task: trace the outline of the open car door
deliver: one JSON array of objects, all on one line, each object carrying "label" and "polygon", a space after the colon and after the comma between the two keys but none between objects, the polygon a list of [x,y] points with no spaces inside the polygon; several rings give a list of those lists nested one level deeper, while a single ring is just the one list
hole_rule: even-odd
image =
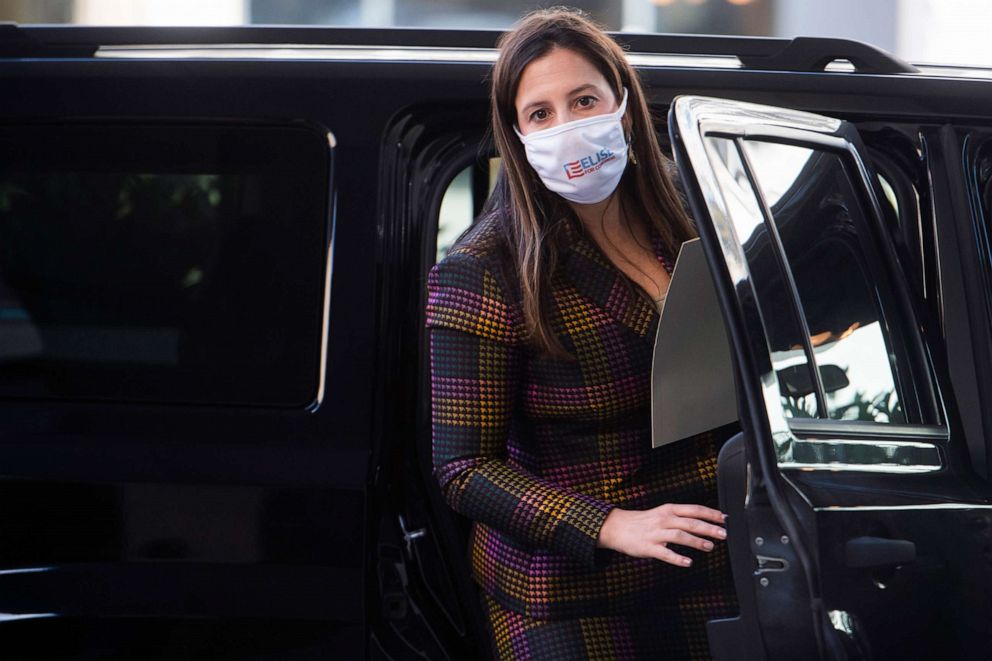
[{"label": "open car door", "polygon": [[717,659],[948,659],[987,658],[992,628],[992,566],[990,560],[992,506],[987,485],[972,473],[946,370],[932,357],[884,223],[884,194],[853,125],[824,116],[721,99],[685,96],[675,99],[668,118],[672,142],[719,297],[733,356],[743,432],[722,448],[719,469],[721,507],[728,513],[729,545],[741,617],[709,623],[711,649]]}]

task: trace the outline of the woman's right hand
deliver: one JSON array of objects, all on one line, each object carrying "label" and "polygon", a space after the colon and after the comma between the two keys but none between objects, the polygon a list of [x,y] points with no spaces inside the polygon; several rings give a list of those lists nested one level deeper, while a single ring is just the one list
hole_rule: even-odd
[{"label": "woman's right hand", "polygon": [[700,505],[668,503],[645,511],[624,510],[617,508],[611,510],[604,521],[599,534],[597,546],[615,550],[630,556],[642,558],[654,558],[681,567],[690,567],[692,560],[669,549],[668,544],[676,544],[711,552],[714,546],[706,537],[721,540],[726,539],[726,530],[714,523],[722,524],[727,517],[717,510]]}]

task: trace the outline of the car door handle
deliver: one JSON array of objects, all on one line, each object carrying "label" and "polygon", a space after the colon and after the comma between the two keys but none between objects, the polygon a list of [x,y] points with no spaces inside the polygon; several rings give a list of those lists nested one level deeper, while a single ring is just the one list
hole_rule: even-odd
[{"label": "car door handle", "polygon": [[864,536],[851,539],[845,543],[845,563],[847,568],[861,568],[884,567],[910,563],[916,561],[916,549],[913,541]]}]

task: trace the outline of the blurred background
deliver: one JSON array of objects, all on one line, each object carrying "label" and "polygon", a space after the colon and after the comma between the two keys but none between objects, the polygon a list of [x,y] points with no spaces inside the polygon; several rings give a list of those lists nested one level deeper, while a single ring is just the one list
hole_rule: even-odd
[{"label": "blurred background", "polygon": [[525,11],[550,4],[569,4],[587,10],[609,30],[792,37],[797,35],[847,37],[872,43],[911,62],[992,66],[992,47],[989,42],[992,13],[991,0],[576,0],[570,3],[543,3],[525,0],[298,0],[0,0],[0,20],[24,23],[70,23],[94,25],[205,25],[284,24],[342,26],[403,26],[507,29]]}]

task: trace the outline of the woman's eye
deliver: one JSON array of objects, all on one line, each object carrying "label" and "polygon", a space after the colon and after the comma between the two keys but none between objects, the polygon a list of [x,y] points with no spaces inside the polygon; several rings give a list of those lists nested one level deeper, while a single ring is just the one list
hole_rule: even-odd
[{"label": "woman's eye", "polygon": [[533,112],[530,117],[532,121],[542,121],[547,118],[547,109],[540,109]]},{"label": "woman's eye", "polygon": [[594,106],[596,101],[595,97],[586,95],[588,96],[582,96],[577,99],[577,104],[581,107],[587,108]]}]

